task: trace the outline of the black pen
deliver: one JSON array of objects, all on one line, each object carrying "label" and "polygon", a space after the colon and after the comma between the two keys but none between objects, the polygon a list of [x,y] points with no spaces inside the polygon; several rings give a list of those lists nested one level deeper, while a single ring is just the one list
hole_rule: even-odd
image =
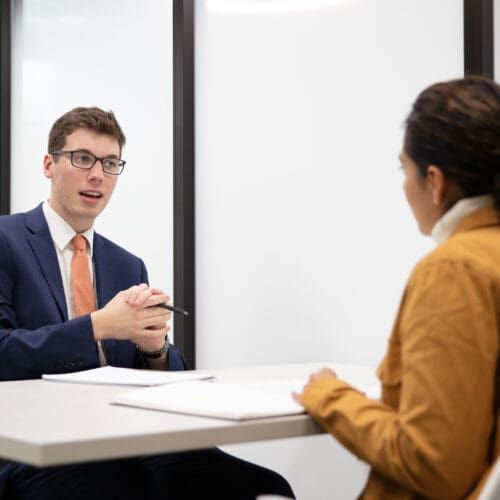
[{"label": "black pen", "polygon": [[160,303],[155,306],[160,307],[166,309],[173,312],[180,313],[186,316],[190,313],[182,309],[175,307],[175,306],[163,303]]}]

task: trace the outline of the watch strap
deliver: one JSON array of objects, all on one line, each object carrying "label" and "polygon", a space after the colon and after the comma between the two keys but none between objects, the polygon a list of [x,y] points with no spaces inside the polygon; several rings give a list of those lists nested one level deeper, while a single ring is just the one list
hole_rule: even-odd
[{"label": "watch strap", "polygon": [[169,343],[168,334],[165,338],[165,340],[164,344],[160,349],[153,351],[146,351],[142,350],[137,346],[138,353],[145,358],[152,359],[156,359],[161,357],[167,352],[169,345]]}]

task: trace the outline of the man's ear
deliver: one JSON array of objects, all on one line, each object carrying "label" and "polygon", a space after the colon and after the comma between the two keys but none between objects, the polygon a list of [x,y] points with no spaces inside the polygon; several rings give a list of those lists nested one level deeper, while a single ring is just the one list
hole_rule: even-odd
[{"label": "man's ear", "polygon": [[441,169],[434,165],[429,165],[427,169],[427,181],[431,190],[432,198],[433,203],[438,207],[444,205],[446,201],[448,193],[447,194],[448,182]]},{"label": "man's ear", "polygon": [[44,156],[43,163],[43,172],[46,178],[51,178],[53,174],[52,168],[53,170],[54,160],[53,155],[47,154]]}]

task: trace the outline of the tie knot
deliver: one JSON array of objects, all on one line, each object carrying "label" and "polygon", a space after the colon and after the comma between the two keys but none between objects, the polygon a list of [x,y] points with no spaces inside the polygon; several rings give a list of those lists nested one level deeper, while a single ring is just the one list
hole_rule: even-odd
[{"label": "tie knot", "polygon": [[86,251],[86,241],[85,237],[79,234],[77,234],[71,240],[75,250],[78,251]]}]

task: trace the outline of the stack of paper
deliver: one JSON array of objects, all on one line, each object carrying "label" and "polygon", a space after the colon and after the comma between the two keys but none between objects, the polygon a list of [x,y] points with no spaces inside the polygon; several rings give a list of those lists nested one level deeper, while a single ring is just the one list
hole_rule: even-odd
[{"label": "stack of paper", "polygon": [[118,394],[112,402],[118,404],[165,411],[237,420],[299,414],[304,412],[303,407],[294,401],[291,394],[293,390],[300,392],[304,385],[305,380],[277,380],[264,382],[240,383],[222,383],[197,381],[135,390]]},{"label": "stack of paper", "polygon": [[196,380],[212,379],[214,377],[213,373],[200,371],[164,371],[144,369],[135,369],[106,366],[99,368],[62,374],[46,374],[42,375],[43,379],[67,382],[97,384],[128,385],[151,386]]}]

